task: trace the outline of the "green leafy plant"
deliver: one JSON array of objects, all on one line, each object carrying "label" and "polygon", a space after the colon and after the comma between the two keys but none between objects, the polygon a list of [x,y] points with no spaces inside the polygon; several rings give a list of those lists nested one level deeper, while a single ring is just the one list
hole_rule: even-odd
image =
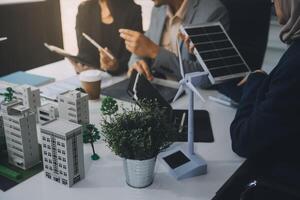
[{"label": "green leafy plant", "polygon": [[103,102],[101,109],[104,116],[101,125],[101,133],[104,137],[104,141],[107,142],[109,148],[117,155],[123,158],[137,160],[146,160],[157,156],[162,151],[170,146],[176,137],[177,132],[173,125],[173,124],[165,113],[165,109],[160,107],[157,102],[142,101],[138,102],[138,106],[133,106],[129,109],[122,108],[122,112],[118,112],[118,107],[115,101],[111,98],[105,98]]},{"label": "green leafy plant", "polygon": [[88,125],[84,125],[83,136],[83,141],[86,145],[86,143],[90,143],[93,151],[93,155],[91,157],[92,160],[97,160],[101,157],[97,154],[96,154],[94,146],[94,142],[95,142],[101,138],[100,136],[100,132],[98,130],[95,126],[96,125],[90,124],[86,124]]},{"label": "green leafy plant", "polygon": [[15,91],[10,87],[8,87],[7,89],[6,87],[6,92],[4,93],[0,93],[1,96],[4,96],[4,100],[5,102],[9,102],[13,100],[14,99],[14,95]]}]

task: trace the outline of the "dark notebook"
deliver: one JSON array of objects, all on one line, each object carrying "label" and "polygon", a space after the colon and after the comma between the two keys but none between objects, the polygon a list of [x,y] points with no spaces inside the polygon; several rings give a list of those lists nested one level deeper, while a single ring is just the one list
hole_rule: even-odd
[{"label": "dark notebook", "polygon": [[[214,139],[210,120],[209,113],[205,110],[195,110],[194,113],[194,142],[202,142],[209,143],[214,142]],[[178,131],[179,130],[180,130],[181,123],[183,116],[184,112],[185,113],[185,117],[183,126],[182,133],[179,134],[179,138],[176,141],[183,142],[187,141],[188,132],[188,111],[186,110],[173,110],[173,115],[175,119],[175,125]]]},{"label": "dark notebook", "polygon": [[0,175],[0,190],[2,190],[4,192],[17,185],[18,183],[15,182],[7,178]]}]

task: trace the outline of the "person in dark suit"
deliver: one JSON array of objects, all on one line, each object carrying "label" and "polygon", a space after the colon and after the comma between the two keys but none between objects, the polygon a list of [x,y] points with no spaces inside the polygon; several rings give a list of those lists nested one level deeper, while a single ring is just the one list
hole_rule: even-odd
[{"label": "person in dark suit", "polygon": [[[124,41],[120,38],[118,30],[122,28],[132,29],[136,31],[143,31],[142,26],[142,22],[141,7],[135,4],[133,0],[89,0],[80,4],[76,20],[76,29],[79,52],[78,56],[92,65],[104,71],[106,71],[113,75],[117,75],[126,72],[128,68],[128,62],[131,54],[125,47]],[[82,36],[82,32],[88,35],[113,55],[115,59],[112,59],[102,51],[99,52],[93,45]],[[83,66],[82,64],[73,62],[76,71],[79,72],[91,68],[88,66]]]},{"label": "person in dark suit", "polygon": [[261,169],[261,173],[264,177],[289,186],[299,188],[300,186],[300,158],[299,154],[300,150],[300,128],[299,124],[300,120],[300,31],[300,0],[274,0],[278,20],[283,26],[280,36],[281,40],[289,45],[288,49],[281,59],[276,67],[269,75],[260,70],[251,73],[248,78],[243,80],[244,86],[243,93],[238,110],[230,128],[232,143],[232,150],[241,156],[252,160],[256,163],[256,167]]}]

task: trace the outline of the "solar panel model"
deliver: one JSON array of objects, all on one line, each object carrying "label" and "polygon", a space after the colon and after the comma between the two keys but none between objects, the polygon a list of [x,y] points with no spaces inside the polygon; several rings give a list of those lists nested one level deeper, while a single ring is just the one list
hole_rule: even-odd
[{"label": "solar panel model", "polygon": [[217,84],[233,78],[243,77],[250,73],[250,69],[247,64],[226,32],[224,28],[221,23],[217,22],[218,23],[212,23],[195,26],[181,27],[181,31],[185,34],[189,36],[191,42],[194,46],[194,54],[204,70],[210,74],[208,76],[212,84]]}]

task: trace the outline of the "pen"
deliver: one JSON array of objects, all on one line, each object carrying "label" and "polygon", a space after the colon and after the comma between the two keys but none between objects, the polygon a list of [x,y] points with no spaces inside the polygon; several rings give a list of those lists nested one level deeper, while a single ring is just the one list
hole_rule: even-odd
[{"label": "pen", "polygon": [[7,39],[7,37],[2,37],[1,39],[0,37],[0,41],[8,40]]},{"label": "pen", "polygon": [[182,133],[183,132],[184,124],[186,115],[185,111],[182,116],[182,117],[179,129],[179,133]]},{"label": "pen", "polygon": [[215,102],[226,106],[233,107],[237,107],[238,105],[237,103],[229,99],[227,100],[211,96],[209,96],[209,99]]},{"label": "pen", "polygon": [[83,36],[93,45],[98,49],[104,51],[104,52],[109,58],[113,60],[114,58],[114,56],[98,44],[98,43],[85,33],[82,33]]}]

